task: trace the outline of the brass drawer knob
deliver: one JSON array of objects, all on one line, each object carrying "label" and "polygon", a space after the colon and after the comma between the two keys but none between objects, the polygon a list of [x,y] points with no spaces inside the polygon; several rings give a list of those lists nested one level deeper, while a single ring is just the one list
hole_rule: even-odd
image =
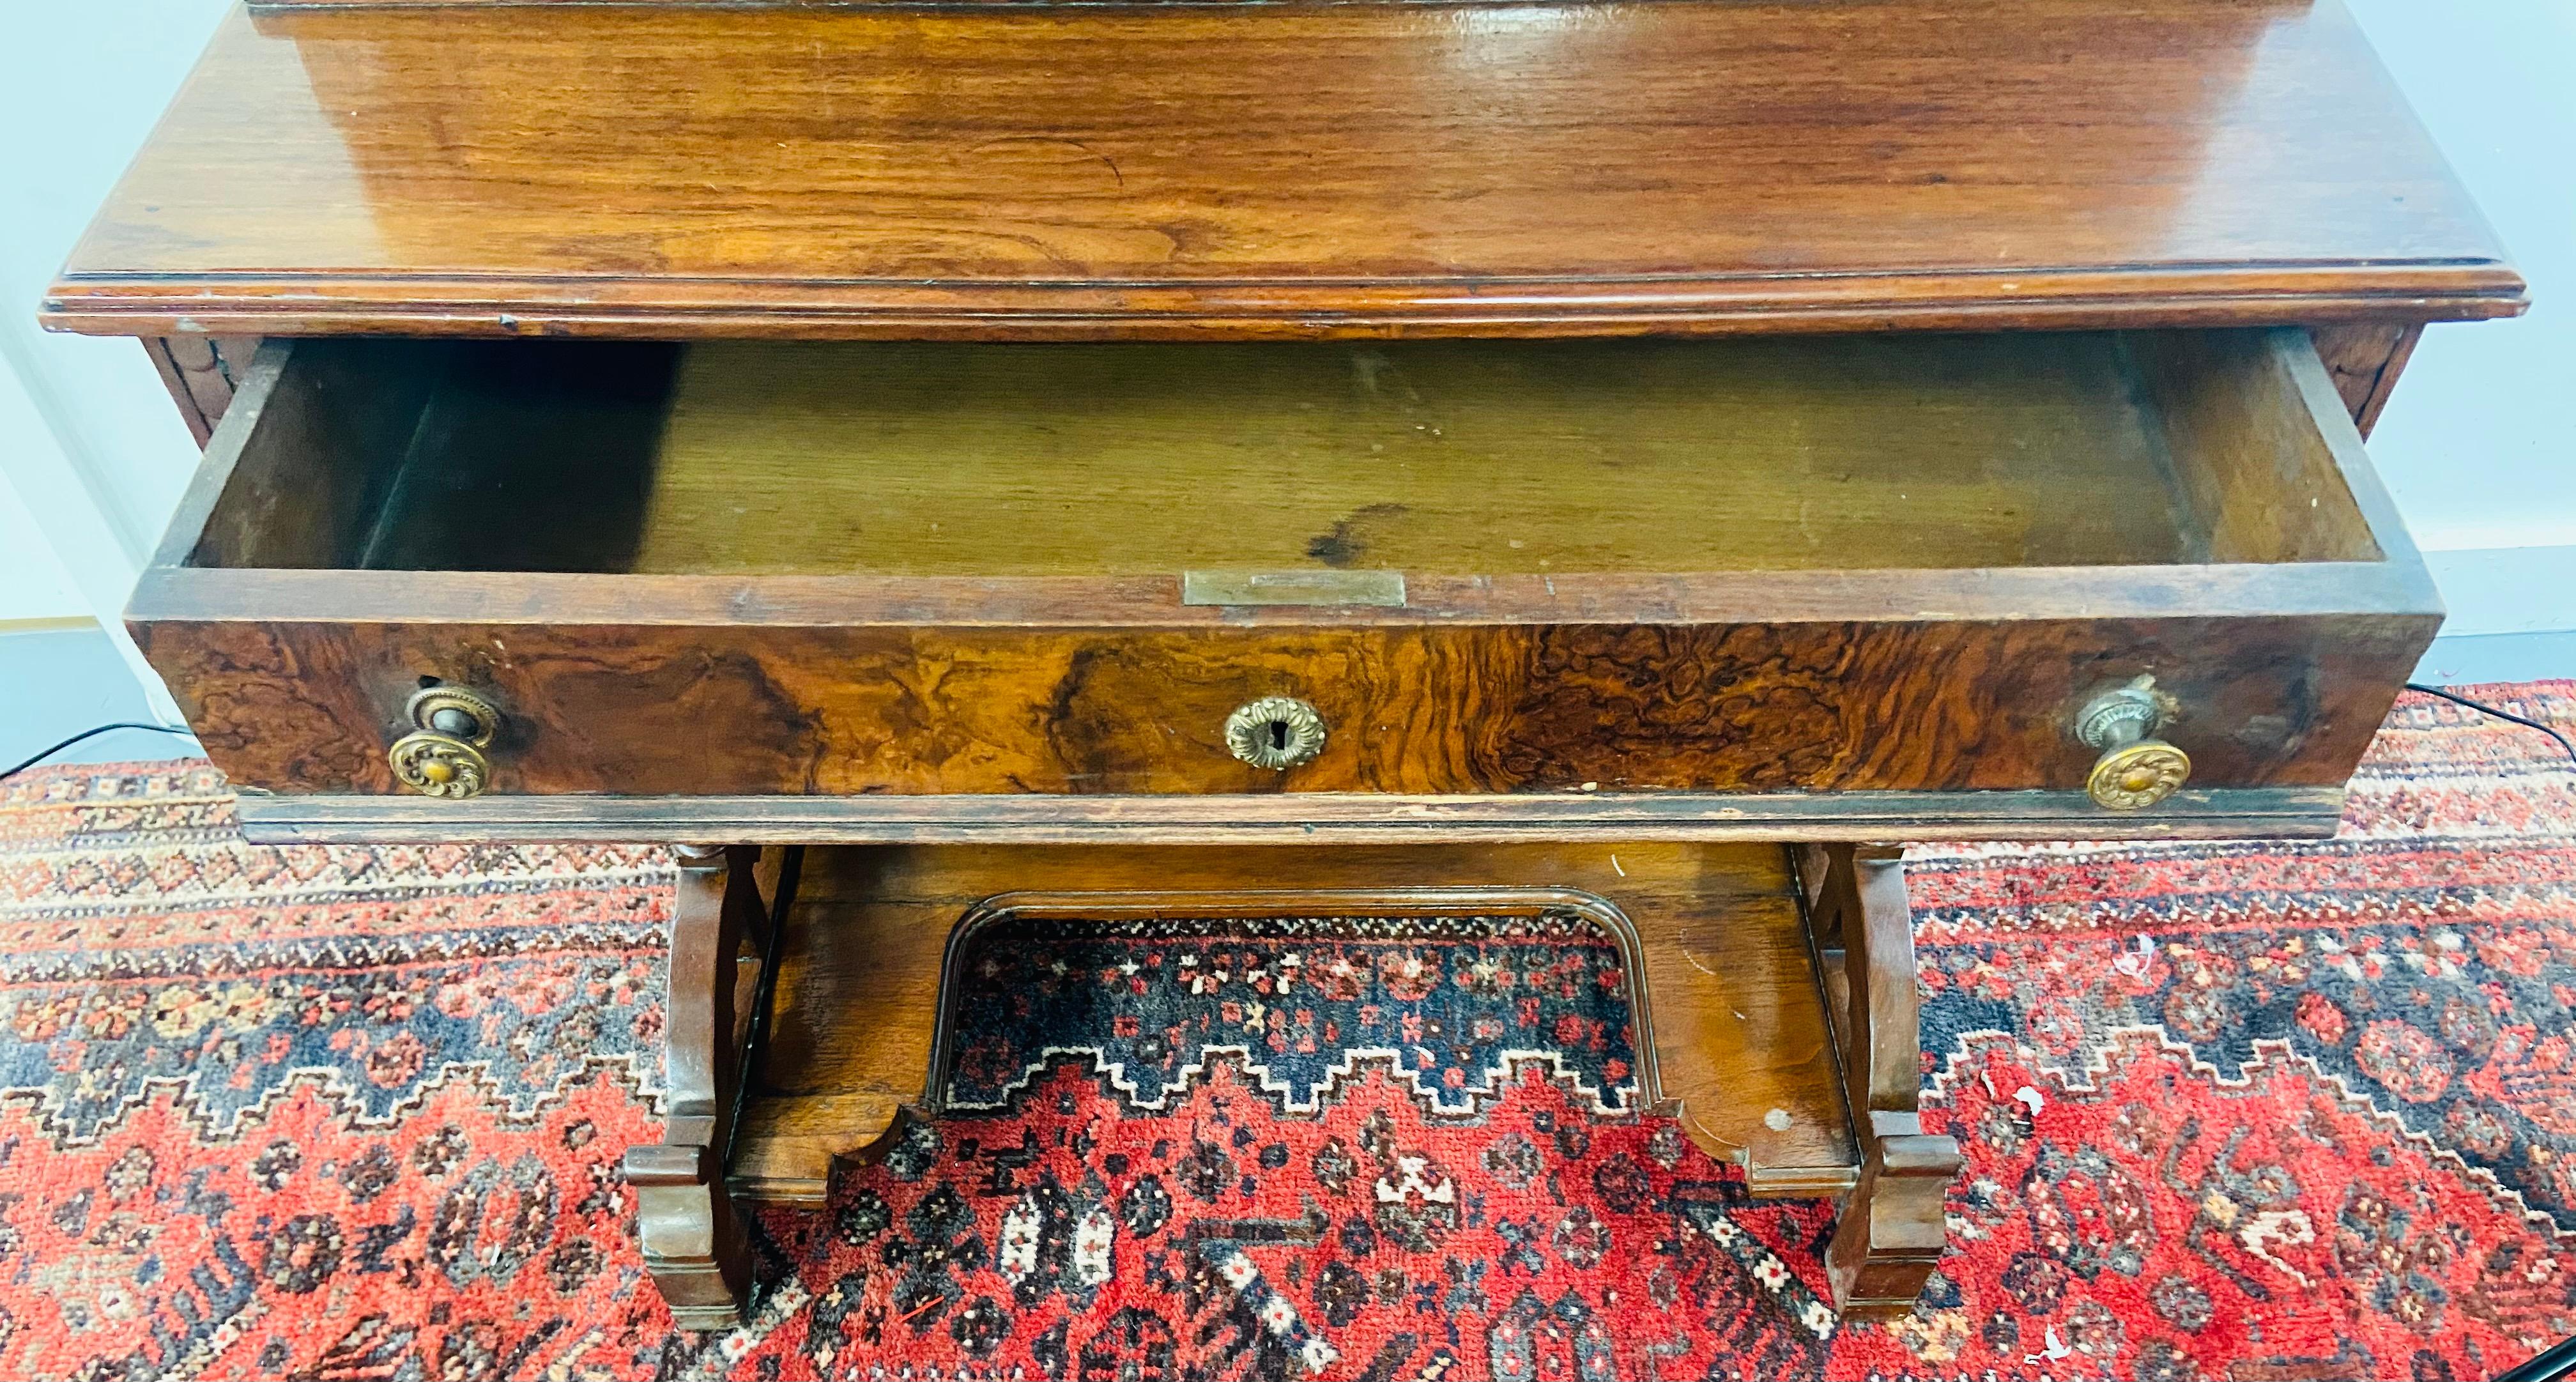
[{"label": "brass drawer knob", "polygon": [[2101,752],[2087,778],[2087,793],[2098,806],[2115,811],[2131,811],[2153,806],[2167,799],[2187,781],[2192,763],[2180,748],[2151,735],[2169,716],[2169,699],[2156,692],[2152,676],[2141,676],[2128,685],[2097,696],[2080,711],[2075,726],[2076,738]]},{"label": "brass drawer knob", "polygon": [[462,799],[480,794],[488,781],[489,765],[483,754],[470,743],[422,730],[405,736],[392,745],[387,756],[397,779],[409,788],[430,796]]},{"label": "brass drawer knob", "polygon": [[1328,733],[1324,722],[1312,704],[1294,698],[1273,696],[1255,700],[1236,709],[1226,720],[1223,732],[1230,752],[1241,761],[1263,769],[1282,770],[1311,761],[1321,752]]},{"label": "brass drawer knob", "polygon": [[459,799],[475,796],[486,788],[491,768],[482,750],[491,743],[504,719],[498,709],[483,697],[455,686],[437,683],[415,692],[405,708],[416,729],[395,742],[388,751],[388,761],[397,780],[407,787],[430,796]]}]

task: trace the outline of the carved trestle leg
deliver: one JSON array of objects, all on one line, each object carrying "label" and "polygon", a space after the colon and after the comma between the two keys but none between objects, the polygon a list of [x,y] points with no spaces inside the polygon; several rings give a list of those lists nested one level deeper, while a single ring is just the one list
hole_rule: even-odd
[{"label": "carved trestle leg", "polygon": [[771,956],[770,920],[756,875],[760,854],[756,847],[682,847],[681,873],[672,914],[665,1049],[668,1125],[663,1143],[628,1150],[624,1174],[637,1195],[641,1246],[647,1269],[682,1329],[725,1329],[738,1324],[750,1281],[750,1252],[742,1223],[725,1185],[725,1158],[749,1047],[756,1035],[753,1015],[762,983],[762,962]]},{"label": "carved trestle leg", "polygon": [[1964,1162],[1954,1138],[1923,1133],[1918,1111],[1920,1079],[1919,995],[1908,904],[1899,852],[1895,847],[1840,845],[1803,846],[1799,860],[1808,916],[1840,1048],[1846,1095],[1862,1157],[1860,1180],[1846,1198],[1825,1260],[1835,1306],[1847,1315],[1889,1315],[1911,1309],[1946,1247],[1944,1195]]}]

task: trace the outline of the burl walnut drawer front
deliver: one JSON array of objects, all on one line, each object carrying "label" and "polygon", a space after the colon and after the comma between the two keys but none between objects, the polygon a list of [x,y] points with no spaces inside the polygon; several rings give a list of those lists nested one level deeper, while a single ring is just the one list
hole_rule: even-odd
[{"label": "burl walnut drawer front", "polygon": [[924,837],[1007,820],[1173,825],[1205,796],[1274,798],[1250,814],[1317,827],[1486,818],[1502,833],[1584,820],[1691,831],[1889,817],[2068,821],[2096,833],[2330,825],[2337,791],[2439,620],[2434,597],[2305,333],[2276,331],[1649,341],[1162,345],[697,344],[337,341],[270,344],[244,382],[130,623],[262,830],[311,836],[368,823],[563,835],[575,793],[584,830],[680,835],[722,820],[733,838],[909,820]]}]

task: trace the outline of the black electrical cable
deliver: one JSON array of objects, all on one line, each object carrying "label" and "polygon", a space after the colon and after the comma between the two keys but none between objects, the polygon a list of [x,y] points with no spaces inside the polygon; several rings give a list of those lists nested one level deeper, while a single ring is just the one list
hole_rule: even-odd
[{"label": "black electrical cable", "polygon": [[795,901],[805,849],[802,845],[785,846],[773,894],[752,1005],[750,1023],[741,1054],[734,1104],[728,1124],[725,1157],[730,1162],[733,1141],[744,1125],[744,1114],[752,1090],[758,1061],[764,1050],[775,1007],[775,992],[788,917]]},{"label": "black electrical cable", "polygon": [[2555,728],[2435,686],[2410,682],[2405,684],[2406,689],[2440,698],[2492,717],[2538,731],[2553,740],[2572,762],[2576,762],[2576,744]]},{"label": "black electrical cable", "polygon": [[11,767],[0,771],[0,781],[5,781],[35,766],[56,753],[98,735],[119,730],[136,730],[156,732],[184,737],[194,737],[187,728],[140,722],[116,722],[97,726],[73,735],[50,746]]}]

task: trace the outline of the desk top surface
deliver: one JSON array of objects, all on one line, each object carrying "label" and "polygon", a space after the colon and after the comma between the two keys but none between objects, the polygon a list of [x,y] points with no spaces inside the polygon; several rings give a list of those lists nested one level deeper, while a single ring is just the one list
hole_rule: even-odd
[{"label": "desk top surface", "polygon": [[46,298],[48,325],[93,333],[567,333],[651,337],[1067,338],[1929,329],[2476,318],[2520,311],[2523,283],[2336,0],[1810,0],[1660,4],[895,8],[538,5],[274,10],[232,17]]}]

